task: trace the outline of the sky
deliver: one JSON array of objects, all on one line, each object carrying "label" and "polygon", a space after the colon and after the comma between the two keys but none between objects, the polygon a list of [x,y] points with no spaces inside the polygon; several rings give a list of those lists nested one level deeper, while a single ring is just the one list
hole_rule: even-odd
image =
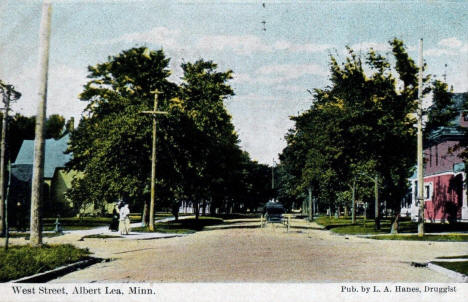
[{"label": "sky", "polygon": [[[439,79],[445,78],[455,92],[468,92],[468,1],[200,1],[162,1],[58,0],[53,2],[47,109],[47,114],[59,114],[79,120],[85,105],[78,97],[87,79],[87,66],[103,62],[124,50],[136,46],[144,46],[154,49],[163,49],[167,57],[171,58],[171,81],[179,83],[181,75],[180,64],[202,58],[215,61],[220,71],[233,70],[234,78],[230,82],[236,94],[225,102],[240,139],[241,148],[249,152],[252,159],[271,165],[286,144],[284,136],[294,125],[290,118],[309,108],[313,100],[308,91],[328,86],[330,54],[342,62],[346,57],[346,45],[362,55],[371,47],[385,55],[389,52],[388,41],[395,37],[403,40],[411,56],[417,63],[419,39],[424,38],[424,59],[428,66],[427,72]],[[39,28],[42,2],[35,0],[0,0],[0,80],[15,86],[23,95],[13,106],[13,111],[27,115],[35,115],[38,101],[38,64]]]}]

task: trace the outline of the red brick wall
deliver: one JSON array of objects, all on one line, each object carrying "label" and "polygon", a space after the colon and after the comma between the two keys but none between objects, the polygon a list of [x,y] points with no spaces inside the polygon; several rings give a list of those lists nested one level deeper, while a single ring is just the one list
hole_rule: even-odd
[{"label": "red brick wall", "polygon": [[445,174],[431,177],[425,177],[424,181],[427,186],[431,181],[433,185],[433,192],[431,198],[425,201],[426,208],[425,209],[425,218],[431,220],[445,220],[447,221],[451,218],[461,218],[461,211],[463,200],[462,201],[463,191],[463,182],[462,175]]}]

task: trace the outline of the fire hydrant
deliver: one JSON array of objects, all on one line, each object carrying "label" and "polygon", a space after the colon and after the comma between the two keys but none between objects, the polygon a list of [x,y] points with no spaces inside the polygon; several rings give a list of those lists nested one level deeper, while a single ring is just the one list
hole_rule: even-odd
[{"label": "fire hydrant", "polygon": [[59,221],[59,217],[57,217],[55,223],[55,227],[54,232],[57,234],[63,234],[63,231],[61,225]]}]

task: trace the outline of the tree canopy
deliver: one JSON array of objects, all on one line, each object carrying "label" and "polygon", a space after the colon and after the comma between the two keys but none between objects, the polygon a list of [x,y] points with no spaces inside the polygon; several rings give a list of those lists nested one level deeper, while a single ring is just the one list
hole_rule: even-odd
[{"label": "tree canopy", "polygon": [[82,178],[75,179],[69,196],[79,207],[90,203],[102,209],[104,204],[122,197],[130,202],[133,210],[141,210],[149,195],[151,156],[151,116],[140,114],[153,108],[154,90],[159,90],[159,110],[166,111],[167,115],[157,117],[157,162],[156,203],[158,210],[163,208],[177,210],[182,202],[191,203],[196,209],[210,205],[212,211],[226,211],[231,208],[247,202],[242,192],[248,192],[244,170],[258,168],[240,149],[231,117],[225,108],[224,101],[234,93],[228,82],[232,77],[232,71],[218,72],[215,62],[202,60],[182,64],[183,75],[179,85],[170,82],[169,60],[162,50],[152,51],[143,47],[126,50],[115,56],[109,57],[108,61],[89,68],[89,80],[79,98],[88,103],[78,128],[72,133],[69,151],[74,154],[68,168],[84,172]]},{"label": "tree canopy", "polygon": [[[349,48],[347,58],[341,63],[332,55],[330,59],[330,84],[323,89],[314,89],[313,102],[309,110],[293,118],[296,127],[290,130],[286,137],[287,145],[280,157],[284,172],[284,182],[289,184],[292,189],[284,194],[283,198],[297,199],[304,194],[305,188],[310,187],[323,206],[333,210],[341,205],[348,205],[350,186],[355,179],[360,183],[359,198],[372,204],[373,193],[370,179],[378,175],[380,195],[385,196],[386,205],[398,216],[401,202],[408,189],[408,179],[412,172],[416,157],[416,135],[414,114],[417,104],[417,66],[407,53],[403,42],[397,39],[388,42],[392,49],[392,56],[388,58],[371,49],[362,58]],[[430,76],[426,76],[423,80],[424,85],[423,94],[427,94],[432,90],[435,96],[434,106],[432,112],[430,128],[445,123],[447,116],[435,108],[443,107],[448,100],[446,85],[438,81],[430,82]]]}]

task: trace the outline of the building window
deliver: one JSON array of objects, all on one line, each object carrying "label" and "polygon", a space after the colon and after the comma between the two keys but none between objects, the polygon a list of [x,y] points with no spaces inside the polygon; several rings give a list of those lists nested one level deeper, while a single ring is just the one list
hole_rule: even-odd
[{"label": "building window", "polygon": [[430,187],[429,185],[425,185],[425,198],[426,200],[430,199]]},{"label": "building window", "polygon": [[436,145],[435,148],[435,164],[437,167],[438,163],[438,145]]}]

